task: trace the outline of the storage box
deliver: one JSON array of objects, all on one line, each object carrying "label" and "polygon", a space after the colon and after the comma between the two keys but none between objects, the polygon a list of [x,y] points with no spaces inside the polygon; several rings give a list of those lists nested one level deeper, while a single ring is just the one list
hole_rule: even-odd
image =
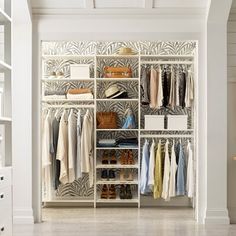
[{"label": "storage box", "polygon": [[165,116],[163,115],[146,115],[144,116],[145,118],[145,129],[148,130],[163,130],[164,128],[164,122]]},{"label": "storage box", "polygon": [[70,75],[71,79],[86,79],[90,78],[90,73],[89,69],[90,65],[88,64],[74,64],[70,65]]},{"label": "storage box", "polygon": [[186,130],[187,128],[187,124],[188,116],[186,115],[168,115],[167,118],[167,129],[170,130]]}]

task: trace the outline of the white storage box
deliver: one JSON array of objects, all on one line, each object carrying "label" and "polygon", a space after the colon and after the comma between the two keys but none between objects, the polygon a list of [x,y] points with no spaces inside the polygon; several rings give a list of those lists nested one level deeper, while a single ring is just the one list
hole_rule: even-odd
[{"label": "white storage box", "polygon": [[90,73],[89,69],[90,65],[88,64],[74,64],[70,65],[70,75],[71,79],[85,79],[90,78]]},{"label": "white storage box", "polygon": [[145,129],[148,130],[163,130],[164,128],[164,120],[165,116],[163,115],[146,115],[144,116],[145,118]]},{"label": "white storage box", "polygon": [[167,118],[167,129],[170,130],[186,130],[187,128],[187,124],[188,116],[186,115],[168,115]]}]

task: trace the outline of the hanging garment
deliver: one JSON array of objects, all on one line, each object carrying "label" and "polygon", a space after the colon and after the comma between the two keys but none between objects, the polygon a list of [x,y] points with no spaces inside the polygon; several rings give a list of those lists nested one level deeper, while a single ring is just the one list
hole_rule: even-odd
[{"label": "hanging garment", "polygon": [[80,178],[82,177],[81,166],[81,141],[82,127],[81,112],[82,111],[78,110],[77,115],[77,151],[76,164],[77,162],[76,169],[76,179]]},{"label": "hanging garment", "polygon": [[175,197],[176,195],[176,173],[177,169],[176,156],[175,147],[175,143],[173,143],[171,153],[171,160],[170,173],[169,190],[169,197]]},{"label": "hanging garment", "polygon": [[179,143],[178,145],[179,155],[178,165],[177,172],[177,180],[176,191],[177,191],[176,195],[185,195],[186,193],[186,163],[185,156],[183,150],[182,144]]},{"label": "hanging garment", "polygon": [[81,141],[81,172],[84,173],[88,173],[89,175],[89,182],[91,188],[93,185],[93,160],[94,162],[93,155],[93,117],[91,113],[91,111],[87,110],[86,114],[85,114],[82,128]]},{"label": "hanging garment", "polygon": [[150,74],[150,108],[156,108],[157,106],[157,101],[158,85],[159,77],[159,73],[157,73],[157,71],[152,68]]},{"label": "hanging garment", "polygon": [[43,116],[42,125],[42,165],[43,171],[42,169],[43,175],[42,180],[44,200],[51,200],[52,198],[52,188],[53,184],[52,177],[52,166],[51,157],[52,159],[51,152],[51,134],[52,136],[51,129],[51,117],[50,111],[49,113]]},{"label": "hanging garment", "polygon": [[66,115],[65,111],[64,111],[61,118],[59,126],[59,132],[57,150],[57,160],[60,160],[61,167],[60,172],[60,179],[59,177],[60,182],[64,184],[68,183],[69,179],[67,178],[69,177],[68,174],[68,123],[66,119]]},{"label": "hanging garment", "polygon": [[156,153],[156,161],[155,165],[154,188],[153,193],[154,199],[160,198],[162,193],[162,158],[161,145],[161,141],[159,141],[158,146]]},{"label": "hanging garment", "polygon": [[194,85],[193,76],[191,71],[188,71],[186,81],[186,86],[185,99],[185,103],[186,107],[191,107],[194,99]]},{"label": "hanging garment", "polygon": [[170,172],[170,167],[169,150],[169,142],[167,139],[165,146],[165,154],[164,167],[163,184],[162,194],[162,198],[166,200],[169,200],[169,188]]},{"label": "hanging garment", "polygon": [[68,165],[69,177],[69,181],[70,183],[74,181],[76,178],[75,172],[76,168],[77,141],[77,122],[76,117],[72,109],[71,110],[68,119]]},{"label": "hanging garment", "polygon": [[54,181],[54,189],[56,190],[60,184],[60,179],[59,181],[60,173],[60,161],[56,159],[57,149],[58,142],[59,128],[60,118],[58,119],[55,114],[52,123],[52,141],[53,145],[52,156],[52,169],[53,169],[52,173]]},{"label": "hanging garment", "polygon": [[193,154],[191,146],[191,144],[188,140],[186,155],[187,154],[188,161],[187,170],[187,181],[186,186],[187,190],[187,194],[189,198],[192,198],[194,193],[194,175],[193,158]]},{"label": "hanging garment", "polygon": [[167,73],[166,69],[164,70],[163,79],[163,106],[166,107],[168,106],[169,102],[170,95],[171,79],[170,74]]},{"label": "hanging garment", "polygon": [[157,103],[155,108],[160,108],[163,104],[163,92],[162,77],[162,71],[160,68],[157,74],[158,76],[158,82],[157,86],[158,84],[157,95]]},{"label": "hanging garment", "polygon": [[150,85],[150,81],[149,76],[145,68],[144,70],[143,68],[140,81],[141,101],[141,103],[144,105],[148,105],[149,103],[149,97]]},{"label": "hanging garment", "polygon": [[176,95],[175,100],[175,104],[176,106],[180,106],[179,93],[180,79],[179,70],[177,70],[176,74],[176,78],[175,93],[175,97]]},{"label": "hanging garment", "polygon": [[173,70],[171,72],[170,79],[171,77],[170,82],[170,91],[169,102],[169,106],[173,109],[176,105],[176,81],[175,76]]},{"label": "hanging garment", "polygon": [[142,155],[141,167],[140,182],[140,190],[141,194],[147,194],[149,192],[148,183],[148,178],[149,160],[149,154],[150,156],[149,147],[149,143],[146,139],[145,142],[143,146]]},{"label": "hanging garment", "polygon": [[185,106],[185,101],[186,85],[186,73],[184,72],[182,72],[180,77],[178,78],[180,78],[179,83],[179,102],[180,104],[178,105],[182,106],[183,109]]},{"label": "hanging garment", "polygon": [[131,108],[128,108],[125,112],[124,116],[125,118],[124,125],[123,123],[122,129],[135,129],[136,127],[135,121],[135,117]]},{"label": "hanging garment", "polygon": [[155,144],[154,140],[153,140],[150,150],[149,166],[148,173],[148,186],[151,191],[153,191],[154,181],[154,177],[155,161]]}]

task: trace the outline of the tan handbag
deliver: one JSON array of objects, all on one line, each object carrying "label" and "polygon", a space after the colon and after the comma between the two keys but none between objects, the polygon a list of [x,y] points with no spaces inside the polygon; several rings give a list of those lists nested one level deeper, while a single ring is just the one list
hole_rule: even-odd
[{"label": "tan handbag", "polygon": [[106,66],[105,68],[104,66],[104,77],[107,78],[132,78],[132,72],[131,68],[127,67],[110,67]]},{"label": "tan handbag", "polygon": [[117,129],[117,113],[115,112],[97,112],[97,129]]}]

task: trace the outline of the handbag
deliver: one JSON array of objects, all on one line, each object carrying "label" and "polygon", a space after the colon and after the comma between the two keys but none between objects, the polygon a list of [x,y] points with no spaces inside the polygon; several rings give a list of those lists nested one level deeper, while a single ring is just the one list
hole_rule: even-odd
[{"label": "handbag", "polygon": [[104,77],[107,78],[131,78],[132,76],[132,72],[131,68],[127,67],[110,67],[106,66],[105,68],[104,66]]},{"label": "handbag", "polygon": [[125,119],[124,123],[122,127],[122,129],[134,129],[136,128],[135,119],[133,112],[130,108],[128,108],[125,113],[126,114],[124,114],[126,118]]},{"label": "handbag", "polygon": [[97,129],[117,129],[117,113],[115,112],[97,112],[96,121],[97,119]]}]

